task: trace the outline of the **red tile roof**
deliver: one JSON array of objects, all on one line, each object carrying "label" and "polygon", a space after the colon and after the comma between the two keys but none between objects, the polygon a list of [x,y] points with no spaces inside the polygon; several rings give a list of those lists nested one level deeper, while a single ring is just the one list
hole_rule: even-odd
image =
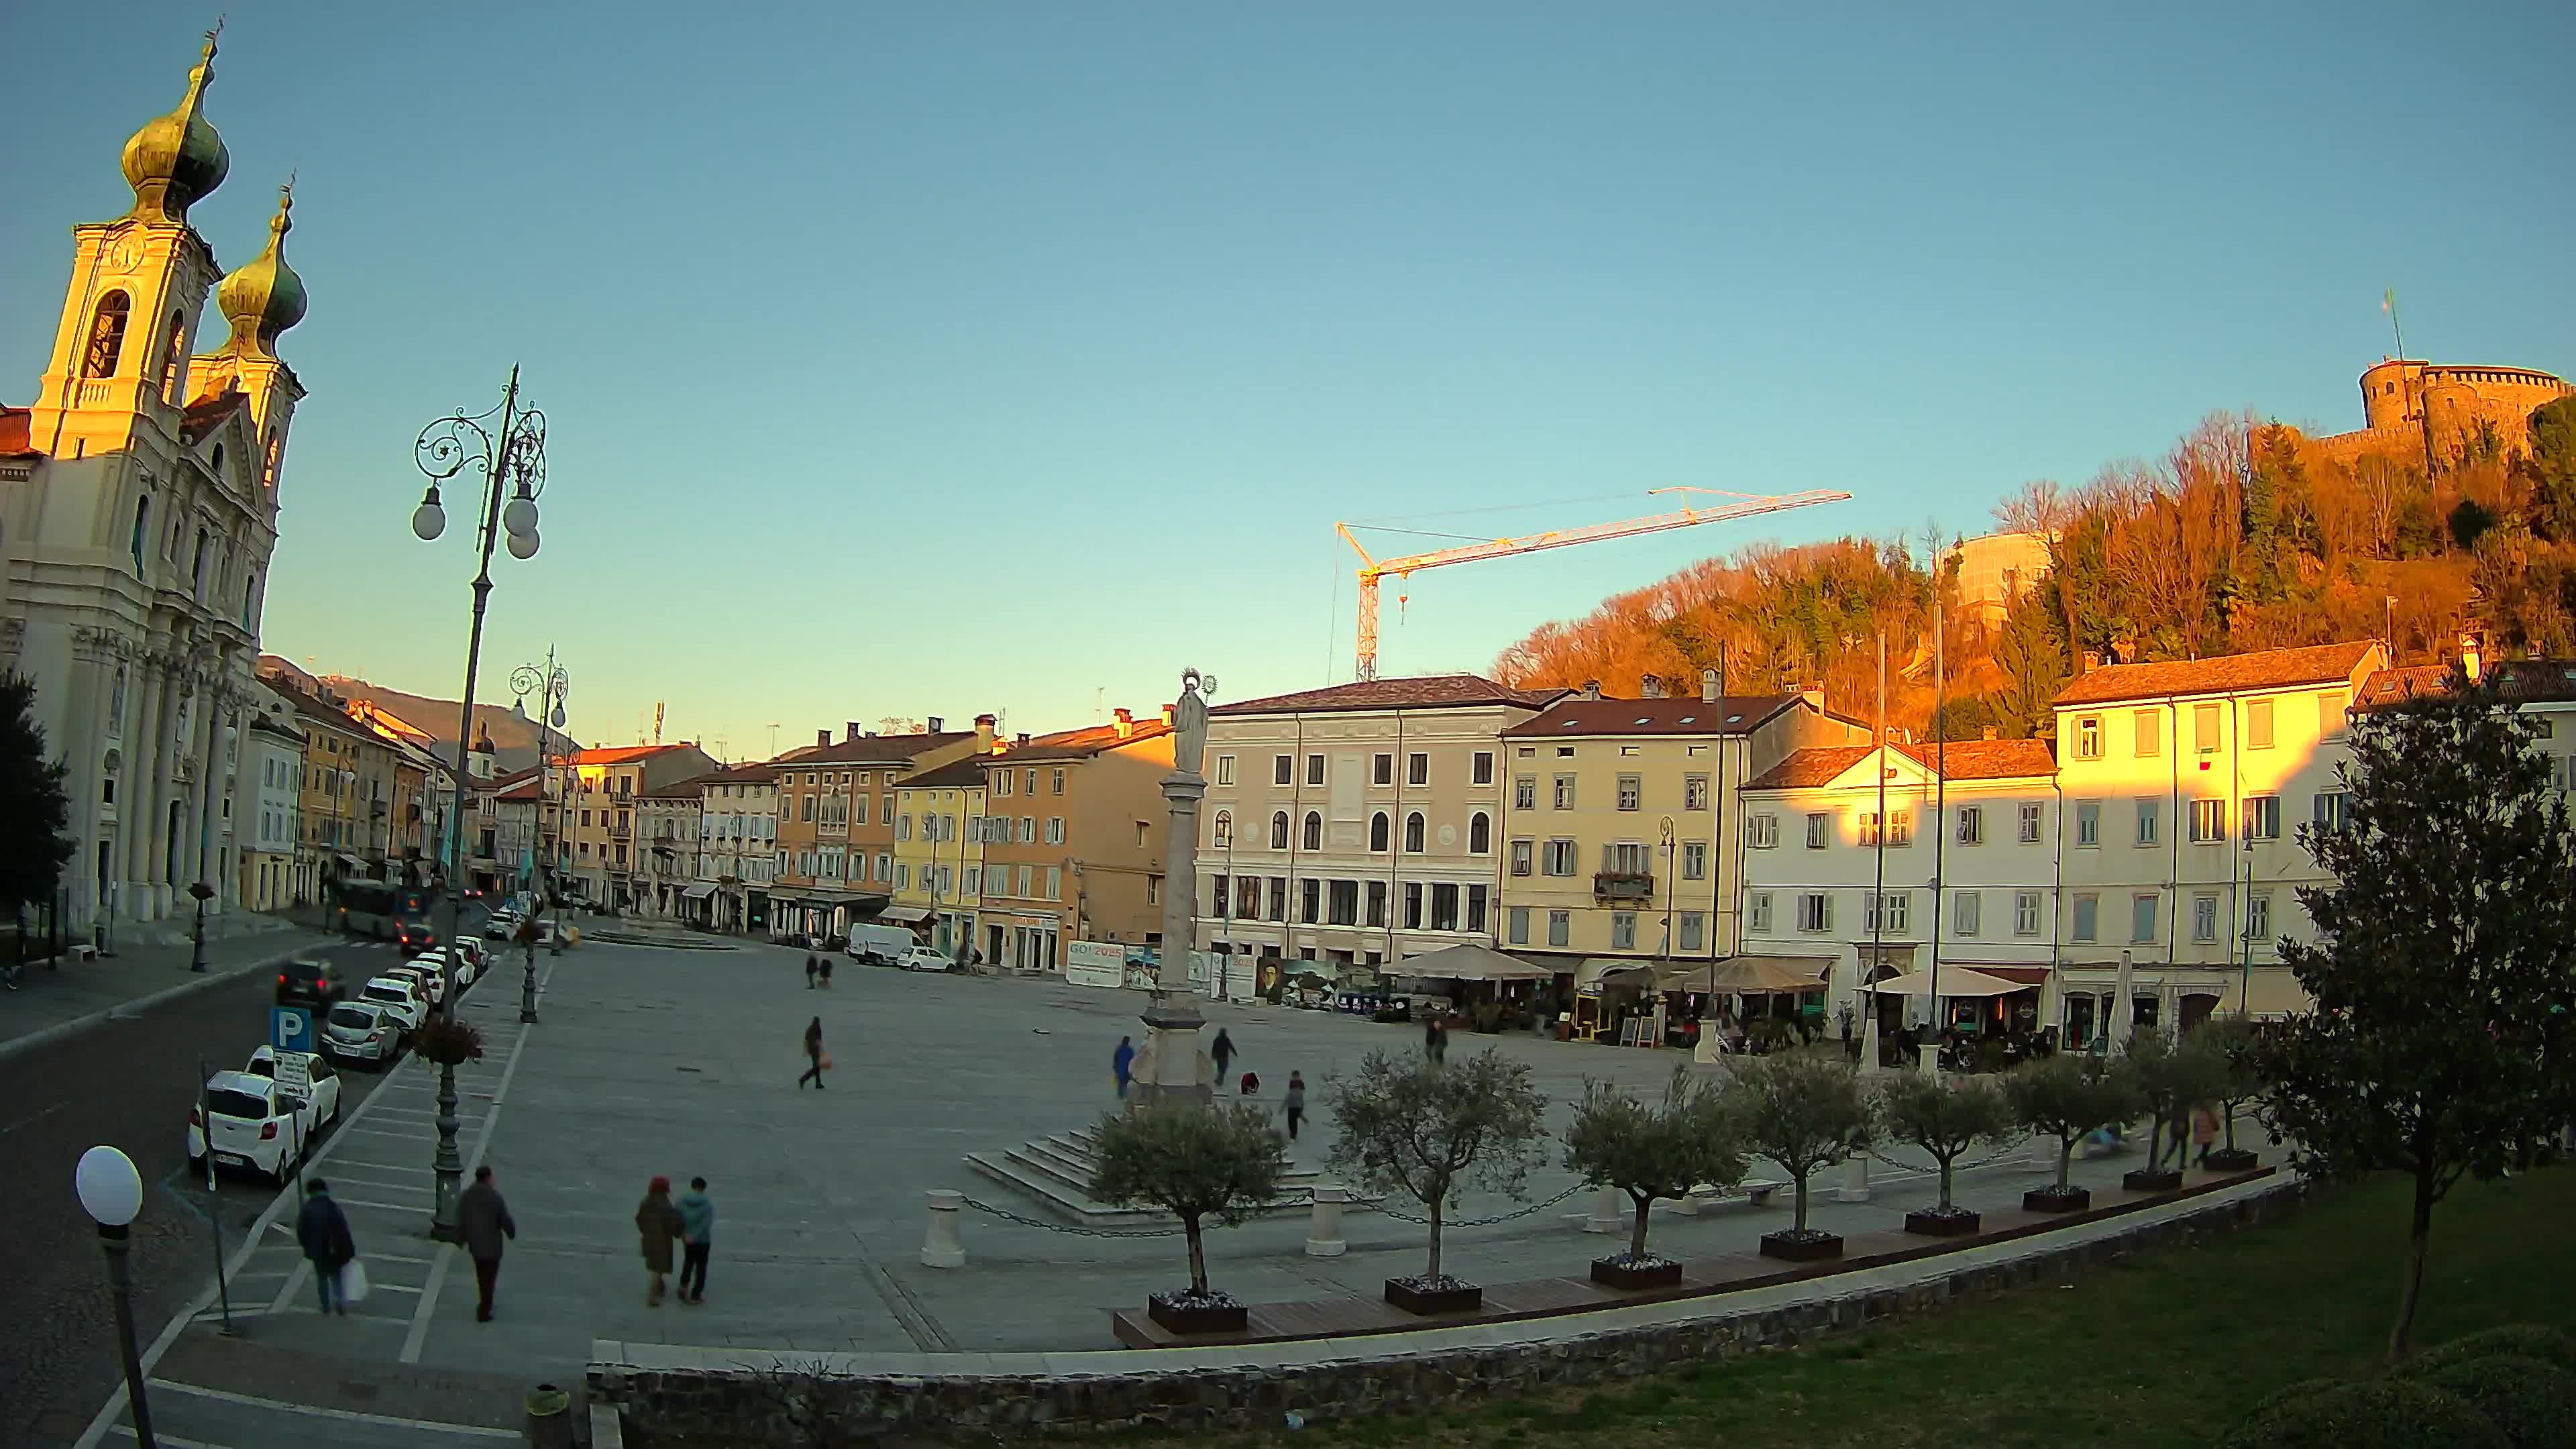
[{"label": "red tile roof", "polygon": [[31,409],[0,407],[0,456],[36,456],[31,434]]},{"label": "red tile roof", "polygon": [[247,404],[249,398],[241,392],[229,389],[223,393],[202,397],[189,403],[182,413],[181,431],[184,441],[193,446],[209,435],[237,410]]},{"label": "red tile roof", "polygon": [[596,747],[580,750],[563,762],[574,765],[612,765],[632,763],[662,753],[689,747],[682,744],[661,744],[618,747]]},{"label": "red tile roof", "polygon": [[907,777],[898,782],[899,788],[907,789],[918,788],[944,789],[953,788],[979,788],[984,784],[983,763],[997,757],[970,755],[964,758],[922,773]]},{"label": "red tile roof", "polygon": [[652,800],[657,799],[677,800],[702,798],[709,783],[709,777],[702,775],[673,782],[654,789],[639,791],[637,798]]},{"label": "red tile roof", "polygon": [[1033,737],[1024,743],[1012,743],[1002,752],[976,757],[986,764],[1009,765],[1086,759],[1118,747],[1156,739],[1174,733],[1173,727],[1157,720],[1135,722],[1126,738],[1119,737],[1117,724],[1100,724]]},{"label": "red tile roof", "polygon": [[972,731],[947,731],[936,733],[921,733],[865,735],[825,745],[810,746],[781,755],[772,764],[799,767],[850,764],[884,764],[909,760],[920,754],[975,738]]},{"label": "red tile roof", "polygon": [[1660,736],[1735,734],[1748,733],[1799,699],[1796,695],[1731,696],[1712,703],[1698,698],[1590,699],[1570,694],[1547,706],[1541,714],[1501,731],[1504,737]]},{"label": "red tile roof", "polygon": [[[2498,683],[2506,699],[2524,702],[2559,702],[2576,700],[2576,659],[2502,660],[2484,665],[2485,677]],[[2358,709],[2380,708],[2407,699],[2442,693],[2448,688],[2452,666],[2445,664],[2389,668],[2374,672],[2366,681],[2355,703]]]},{"label": "red tile roof", "polygon": [[2072,680],[2054,700],[2060,707],[2162,697],[2231,693],[2344,681],[2379,647],[2373,640],[2271,650],[2185,661],[2103,666]]},{"label": "red tile roof", "polygon": [[758,762],[734,766],[705,774],[697,778],[705,784],[751,784],[774,783],[779,772],[774,762]]},{"label": "red tile roof", "polygon": [[[2036,740],[1951,741],[1945,746],[1890,741],[1889,750],[1919,762],[1928,772],[1940,768],[1951,781],[2045,777],[2054,774],[2055,760],[2047,742]],[[1873,753],[1874,745],[1810,747],[1796,751],[1742,787],[1746,790],[1817,788],[1827,785]]]},{"label": "red tile roof", "polygon": [[1220,716],[1419,709],[1505,704],[1537,708],[1569,692],[1558,688],[1518,690],[1469,673],[1364,681],[1216,706],[1209,713]]}]

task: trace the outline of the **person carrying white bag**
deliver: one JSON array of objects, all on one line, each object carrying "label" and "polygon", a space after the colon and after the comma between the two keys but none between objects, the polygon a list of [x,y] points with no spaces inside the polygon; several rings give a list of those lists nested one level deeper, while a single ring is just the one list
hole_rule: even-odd
[{"label": "person carrying white bag", "polygon": [[354,1242],[344,1212],[329,1196],[326,1182],[316,1177],[307,1183],[308,1197],[299,1214],[296,1234],[304,1255],[312,1266],[322,1313],[346,1315],[346,1304],[364,1299],[366,1291],[364,1269],[358,1264]]}]

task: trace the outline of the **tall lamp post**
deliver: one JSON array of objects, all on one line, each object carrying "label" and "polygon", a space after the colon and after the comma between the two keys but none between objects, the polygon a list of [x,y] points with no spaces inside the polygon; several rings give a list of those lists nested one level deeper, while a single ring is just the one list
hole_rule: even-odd
[{"label": "tall lamp post", "polygon": [[196,902],[192,936],[192,954],[189,969],[192,974],[203,974],[208,970],[204,954],[204,931],[206,903],[216,893],[207,883],[202,880],[190,884],[189,893]]},{"label": "tall lamp post", "polygon": [[154,1449],[156,1441],[151,1427],[144,1378],[137,1347],[130,1294],[128,1259],[130,1224],[140,1211],[143,1190],[136,1167],[126,1155],[114,1147],[102,1145],[89,1148],[78,1161],[75,1176],[76,1192],[83,1207],[97,1225],[108,1266],[134,1435],[142,1449]]},{"label": "tall lamp post", "polygon": [[[427,424],[415,441],[415,463],[430,481],[412,519],[413,532],[423,542],[438,540],[446,526],[439,485],[473,469],[482,474],[483,494],[477,516],[478,571],[472,583],[472,611],[457,745],[456,778],[469,779],[476,678],[491,579],[492,553],[506,530],[509,554],[524,561],[539,551],[537,499],[544,489],[545,418],[541,411],[519,405],[519,369],[514,365],[499,406],[476,415],[458,412]],[[462,1164],[456,1140],[457,1116],[453,1065],[442,1066],[437,1122],[439,1141],[434,1159],[435,1205],[431,1236],[439,1241],[460,1242],[457,1203]],[[462,829],[449,831],[447,854],[450,948],[442,957],[442,1013],[454,1013],[454,941],[461,931]]]},{"label": "tall lamp post", "polygon": [[537,908],[530,911],[521,926],[525,935],[520,1022],[526,1025],[537,1023],[534,958],[536,942],[536,922],[545,918],[544,907],[551,904],[554,847],[544,828],[548,792],[553,786],[551,759],[551,732],[561,730],[567,721],[565,702],[569,687],[568,673],[556,662],[555,651],[550,647],[545,665],[525,664],[513,670],[509,682],[512,693],[523,702],[531,693],[538,696],[539,755],[538,848],[547,853],[543,876],[545,887]]}]

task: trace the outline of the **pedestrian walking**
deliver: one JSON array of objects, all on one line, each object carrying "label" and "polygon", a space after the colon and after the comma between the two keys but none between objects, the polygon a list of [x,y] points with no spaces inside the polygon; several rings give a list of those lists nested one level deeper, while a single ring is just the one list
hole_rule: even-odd
[{"label": "pedestrian walking", "polygon": [[329,1195],[326,1181],[314,1177],[307,1184],[307,1199],[299,1213],[296,1235],[304,1257],[312,1264],[322,1314],[346,1315],[341,1275],[356,1256],[354,1242],[344,1213]]},{"label": "pedestrian walking", "polygon": [[1123,1036],[1113,1055],[1112,1065],[1117,1094],[1123,1100],[1127,1095],[1131,1078],[1132,1063],[1136,1053],[1131,1037]]},{"label": "pedestrian walking", "polygon": [[493,1181],[493,1169],[486,1165],[476,1167],[473,1184],[460,1196],[458,1206],[460,1232],[474,1265],[478,1293],[477,1322],[491,1321],[495,1288],[504,1253],[505,1239],[515,1238],[515,1223]]},{"label": "pedestrian walking", "polygon": [[825,989],[830,989],[833,967],[833,957],[827,953],[819,956],[820,985]]},{"label": "pedestrian walking", "polygon": [[2215,1104],[2204,1102],[2197,1106],[2193,1116],[2193,1139],[2197,1149],[2193,1165],[2206,1168],[2206,1159],[2222,1132],[2222,1122]]},{"label": "pedestrian walking", "polygon": [[641,1253],[650,1278],[646,1306],[658,1306],[663,1298],[666,1275],[671,1271],[673,1242],[683,1233],[684,1223],[670,1196],[669,1178],[655,1175],[635,1214],[635,1221],[639,1231]]},{"label": "pedestrian walking", "polygon": [[685,1305],[703,1304],[715,1209],[706,1192],[707,1182],[703,1177],[693,1177],[688,1191],[680,1195],[676,1201],[684,1232],[683,1261],[679,1281],[679,1298]]},{"label": "pedestrian walking", "polygon": [[1292,1143],[1297,1140],[1305,1111],[1305,1099],[1306,1087],[1300,1072],[1293,1069],[1284,1092],[1284,1107],[1288,1136]]},{"label": "pedestrian walking", "polygon": [[805,959],[804,968],[810,990],[816,988],[820,963],[818,955],[809,950]]},{"label": "pedestrian walking", "polygon": [[[2167,1124],[2166,1136],[2174,1167],[2178,1169],[2186,1165],[2190,1148],[2187,1136],[2193,1113],[2191,1105],[2177,1102]],[[2162,1166],[2161,1160],[2150,1166]]]},{"label": "pedestrian walking", "polygon": [[1220,1028],[1210,1047],[1210,1055],[1214,1065],[1216,1080],[1220,1082],[1228,1075],[1230,1063],[1238,1053],[1226,1029]]},{"label": "pedestrian walking", "polygon": [[1426,1054],[1434,1065],[1444,1064],[1448,1035],[1445,1022],[1437,1016],[1433,1016],[1426,1025]]},{"label": "pedestrian walking", "polygon": [[823,1051],[820,1019],[817,1015],[810,1022],[803,1036],[803,1049],[809,1064],[805,1072],[800,1074],[796,1084],[801,1089],[809,1077],[818,1091],[825,1087],[822,1077],[827,1061],[827,1054]]}]

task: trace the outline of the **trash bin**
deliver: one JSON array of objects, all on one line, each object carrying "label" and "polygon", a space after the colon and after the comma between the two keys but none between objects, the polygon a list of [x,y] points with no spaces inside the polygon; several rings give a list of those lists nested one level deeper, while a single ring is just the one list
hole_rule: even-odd
[{"label": "trash bin", "polygon": [[540,1384],[525,1396],[525,1442],[534,1449],[572,1449],[575,1437],[569,1392],[550,1384]]}]

